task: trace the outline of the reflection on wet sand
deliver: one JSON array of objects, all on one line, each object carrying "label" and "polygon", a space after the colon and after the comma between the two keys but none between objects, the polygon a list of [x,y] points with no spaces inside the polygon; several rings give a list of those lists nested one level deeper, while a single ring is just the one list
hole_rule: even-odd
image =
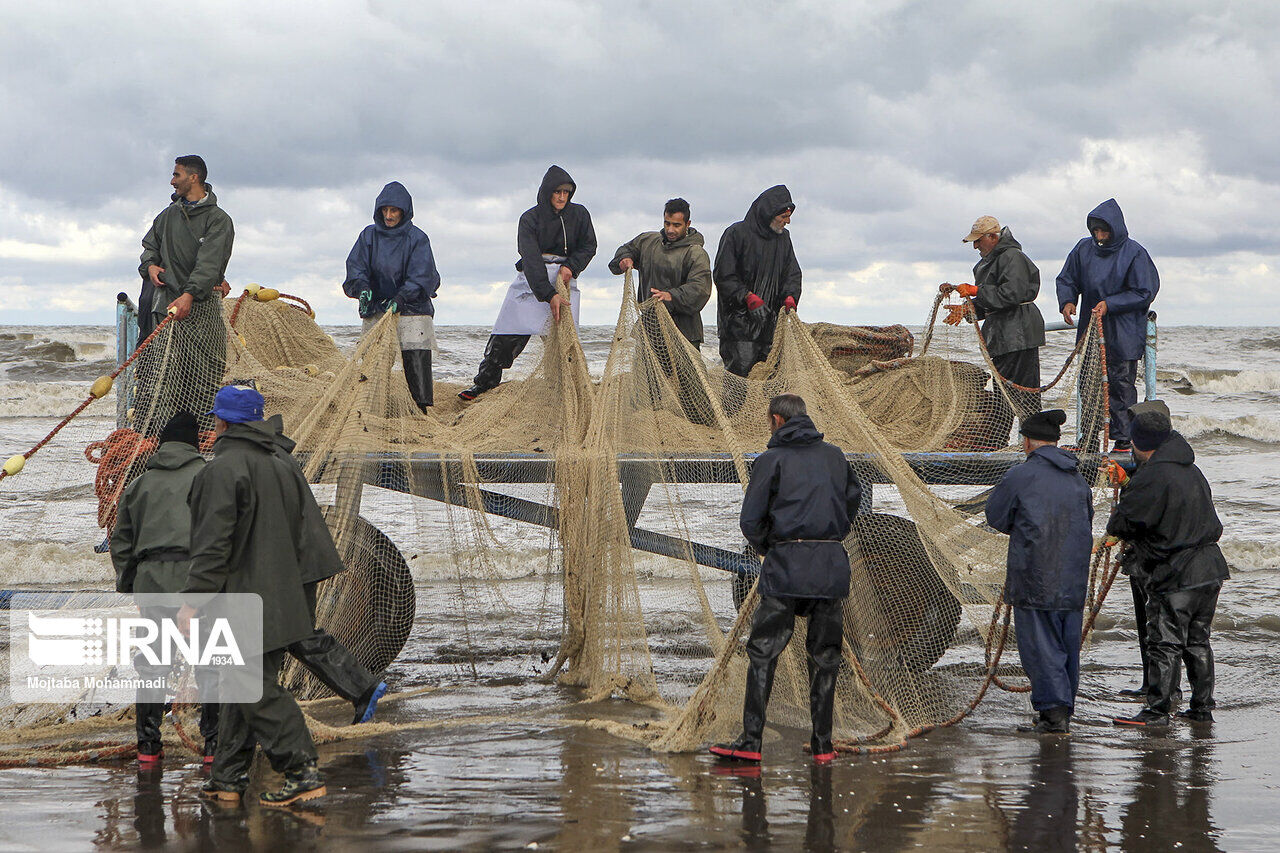
[{"label": "reflection on wet sand", "polygon": [[1223,850],[1216,841],[1219,831],[1213,824],[1210,812],[1213,777],[1210,771],[1215,744],[1204,726],[1196,726],[1189,743],[1156,736],[1145,738],[1139,754],[1138,771],[1133,781],[1129,800],[1122,811],[1120,826],[1125,850],[1133,851],[1160,851],[1170,849],[1170,843],[1177,844],[1177,849],[1194,853]]}]

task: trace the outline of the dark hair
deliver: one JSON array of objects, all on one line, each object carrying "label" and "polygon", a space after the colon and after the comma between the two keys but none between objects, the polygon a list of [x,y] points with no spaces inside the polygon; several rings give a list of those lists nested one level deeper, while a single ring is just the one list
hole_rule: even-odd
[{"label": "dark hair", "polygon": [[682,198],[674,198],[667,201],[664,207],[664,215],[672,215],[678,213],[683,214],[686,223],[691,221],[690,207],[688,202]]},{"label": "dark hair", "polygon": [[768,414],[781,416],[784,422],[796,416],[807,415],[806,405],[803,399],[795,394],[786,393],[775,396],[770,400]]},{"label": "dark hair", "polygon": [[206,183],[208,173],[205,161],[198,155],[185,155],[175,158],[175,164],[184,167],[189,173],[194,173],[202,184]]}]

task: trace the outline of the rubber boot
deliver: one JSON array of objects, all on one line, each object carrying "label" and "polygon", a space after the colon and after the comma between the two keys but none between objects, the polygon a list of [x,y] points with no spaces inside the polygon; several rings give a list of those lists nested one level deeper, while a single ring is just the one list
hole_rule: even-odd
[{"label": "rubber boot", "polygon": [[138,760],[141,765],[154,764],[162,758],[162,742],[160,729],[165,707],[164,703],[138,703],[135,708],[135,725],[137,738]]},{"label": "rubber boot", "polygon": [[709,748],[710,753],[718,757],[758,763],[762,760],[761,743],[759,738],[752,737],[744,733],[731,743],[727,744],[715,744]]},{"label": "rubber boot", "polygon": [[473,400],[481,394],[498,386],[501,382],[503,371],[510,368],[528,343],[530,335],[503,335],[493,334],[489,339],[472,387],[458,393],[460,398],[467,401]]},{"label": "rubber boot", "polygon": [[260,805],[271,807],[283,807],[298,802],[316,799],[325,796],[326,790],[324,779],[320,774],[315,762],[308,762],[296,771],[286,771],[284,784],[280,790],[262,793],[259,798]]},{"label": "rubber boot", "polygon": [[433,404],[433,382],[431,358],[432,354],[430,350],[402,350],[401,355],[407,384],[415,403],[424,414]]}]

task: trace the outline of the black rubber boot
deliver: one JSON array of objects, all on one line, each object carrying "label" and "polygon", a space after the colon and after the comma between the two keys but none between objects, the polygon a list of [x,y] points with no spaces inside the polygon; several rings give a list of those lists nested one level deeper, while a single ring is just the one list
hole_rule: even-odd
[{"label": "black rubber boot", "polygon": [[710,753],[718,757],[758,763],[762,760],[761,741],[744,733],[731,743],[727,744],[715,744],[709,748]]},{"label": "black rubber boot", "polygon": [[325,796],[326,790],[324,779],[319,773],[315,762],[308,762],[299,770],[285,772],[285,784],[278,791],[262,793],[259,798],[261,805],[270,807],[283,807],[298,802],[315,799]]},{"label": "black rubber boot", "polygon": [[401,354],[407,385],[417,406],[425,413],[433,404],[432,354],[430,350],[402,350]]},{"label": "black rubber boot", "polygon": [[481,394],[498,386],[501,382],[503,370],[510,368],[527,344],[530,336],[526,335],[491,335],[486,345],[486,349],[471,388],[462,391],[458,395],[462,400],[472,401]]},{"label": "black rubber boot", "polygon": [[135,717],[138,754],[139,764],[151,764],[159,761],[162,757],[162,743],[160,729],[165,707],[164,703],[138,703],[135,707]]},{"label": "black rubber boot", "polygon": [[1163,728],[1168,726],[1170,721],[1168,715],[1159,713],[1148,708],[1145,708],[1132,717],[1119,717],[1113,718],[1113,723],[1117,725],[1151,728]]},{"label": "black rubber boot", "polygon": [[1203,723],[1209,723],[1214,722],[1212,712],[1208,710],[1198,710],[1186,709],[1177,712],[1175,716],[1188,722]]}]

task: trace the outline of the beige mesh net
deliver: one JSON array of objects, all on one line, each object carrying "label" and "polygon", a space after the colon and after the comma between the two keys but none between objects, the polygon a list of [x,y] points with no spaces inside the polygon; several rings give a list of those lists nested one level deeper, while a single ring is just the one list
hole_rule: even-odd
[{"label": "beige mesh net", "polygon": [[[681,337],[662,302],[636,303],[628,273],[607,362],[595,379],[568,315],[545,336],[541,359],[525,379],[507,383],[464,408],[445,383],[437,383],[437,407],[424,416],[415,406],[400,371],[395,322],[385,318],[345,357],[302,305],[244,295],[207,316],[162,327],[145,346],[128,383],[128,426],[115,445],[120,485],[139,470],[152,437],[177,406],[203,412],[217,382],[253,380],[285,424],[350,571],[324,584],[317,619],[377,672],[397,657],[424,607],[449,637],[433,654],[478,675],[559,680],[588,702],[619,696],[657,709],[655,719],[633,725],[602,718],[591,723],[663,750],[690,750],[737,732],[746,664],[743,646],[756,603],[753,581],[759,565],[735,527],[742,485],[767,441],[766,402],[778,392],[799,393],[826,439],[844,448],[864,485],[864,509],[846,543],[853,571],[845,612],[846,645],[835,707],[838,749],[892,749],[909,736],[963,718],[991,687],[1020,690],[1007,609],[1000,605],[1007,540],[981,524],[982,496],[1021,455],[1009,447],[1015,419],[1040,406],[1075,412],[1062,443],[1093,450],[1106,423],[1102,342],[1092,329],[1045,392],[1010,386],[997,377],[971,326],[933,332],[942,296],[935,302],[918,355],[908,330],[807,326],[792,312],[780,317],[772,351],[744,380],[710,364]],[[129,712],[12,708],[4,760],[87,760],[128,744],[118,738]],[[776,724],[808,727],[808,699],[802,623],[778,670],[768,716]],[[79,728],[118,739],[58,753],[31,742],[63,740]],[[325,689],[298,667],[282,676],[303,698],[324,702]],[[434,555],[448,581],[416,586],[409,564]],[[1090,588],[1089,609],[1099,607],[1110,579],[1100,556]],[[1100,505],[1109,498],[1094,455],[1084,454],[1084,468]],[[386,725],[339,729],[313,724],[324,739],[383,731]],[[107,507],[119,493],[114,487],[101,494]]]}]

